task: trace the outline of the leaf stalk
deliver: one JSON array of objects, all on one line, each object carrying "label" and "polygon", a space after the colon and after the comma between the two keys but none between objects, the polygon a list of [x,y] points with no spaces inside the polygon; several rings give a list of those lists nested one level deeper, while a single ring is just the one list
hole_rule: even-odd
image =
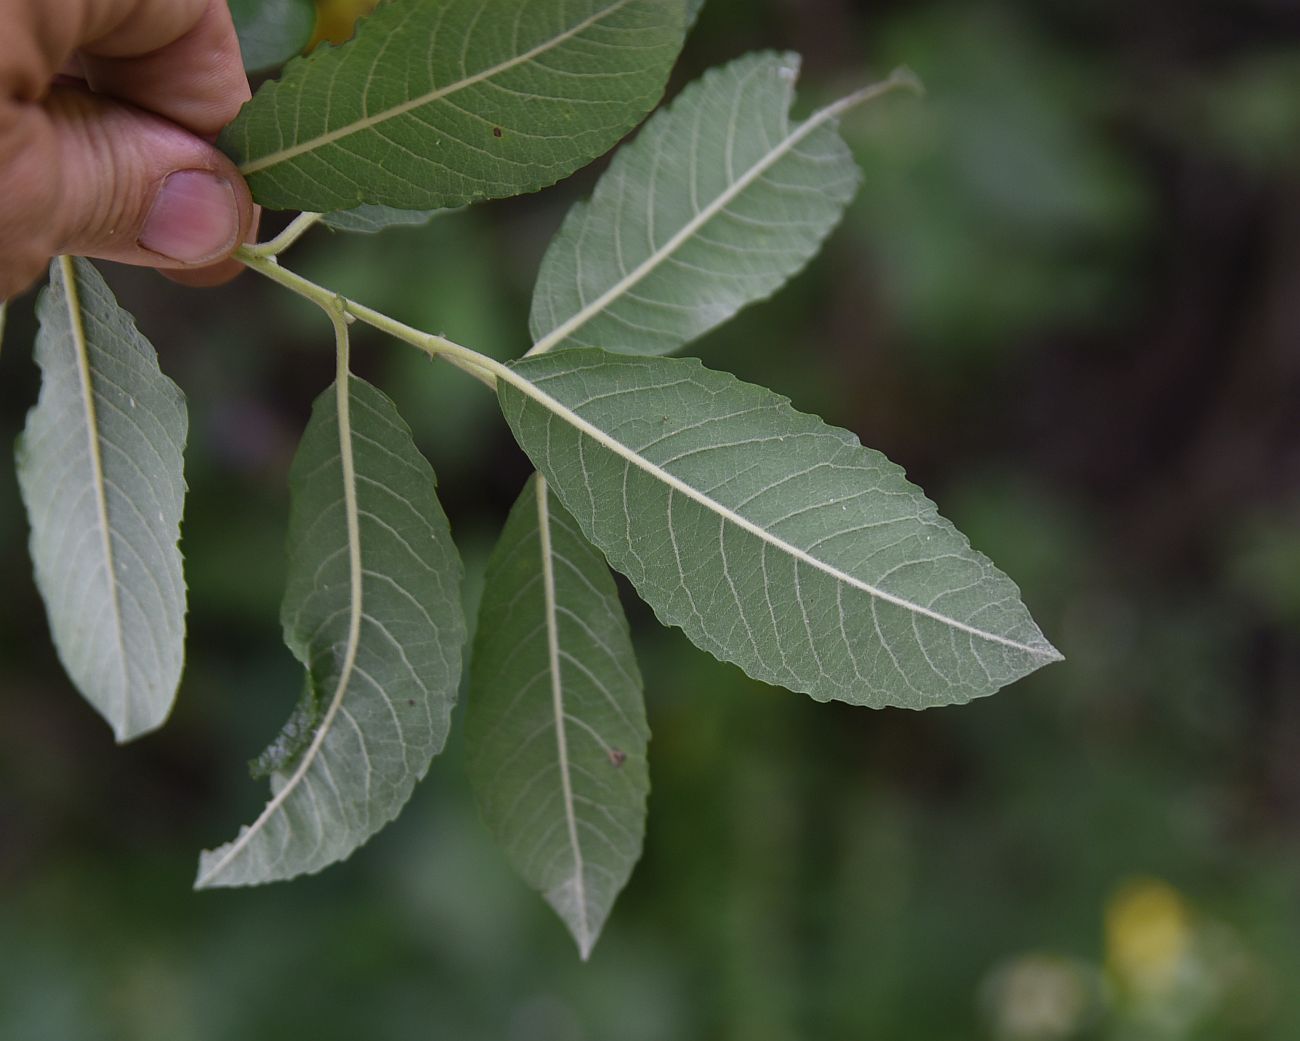
[{"label": "leaf stalk", "polygon": [[266,258],[276,257],[295,243],[325,216],[321,212],[301,212],[282,232],[266,242],[242,247],[241,253],[245,251],[253,255]]},{"label": "leaf stalk", "polygon": [[508,371],[504,365],[489,357],[439,335],[424,332],[317,284],[281,266],[275,257],[256,253],[249,247],[242,247],[235,256],[248,267],[274,282],[313,302],[331,316],[341,313],[361,321],[434,357],[443,357],[451,364],[479,380],[491,389],[495,389],[497,378]]}]

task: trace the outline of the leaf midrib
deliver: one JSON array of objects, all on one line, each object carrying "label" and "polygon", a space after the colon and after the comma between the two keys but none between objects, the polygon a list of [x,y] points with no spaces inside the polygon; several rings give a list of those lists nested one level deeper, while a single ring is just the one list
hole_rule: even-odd
[{"label": "leaf midrib", "polygon": [[568,837],[573,856],[574,893],[578,908],[578,942],[583,959],[589,952],[591,944],[585,885],[585,865],[578,837],[576,815],[570,772],[565,719],[563,684],[560,662],[556,591],[549,515],[548,486],[544,477],[538,475],[536,482],[536,503],[542,571],[548,656],[558,762]]},{"label": "leaf midrib", "polygon": [[294,145],[241,164],[239,168],[241,173],[247,176],[323,147],[451,95],[527,62],[557,47],[632,2],[632,0],[616,0],[616,2],[522,54],[446,86],[437,88],[384,110]]},{"label": "leaf midrib", "polygon": [[[195,882],[196,888],[202,888],[217,876],[246,848],[299,785],[316,759],[348,692],[358,653],[363,614],[362,565],[358,507],[350,414],[350,377],[348,373],[346,348],[341,345],[339,377],[336,381],[336,407],[348,543],[350,587],[350,612],[348,637],[338,683],[328,708],[311,742],[294,772],[253,823],[240,834],[220,860]],[[345,327],[339,336],[346,337]]]},{"label": "leaf midrib", "polygon": [[121,733],[131,733],[131,707],[130,688],[121,612],[120,593],[109,522],[106,483],[104,475],[93,376],[91,372],[88,341],[82,317],[78,279],[73,258],[65,255],[58,258],[64,285],[66,306],[73,340],[86,427],[93,486],[112,616],[112,628],[118,652],[117,661],[121,679]]},{"label": "leaf midrib", "polygon": [[850,109],[898,87],[902,81],[892,77],[882,82],[863,88],[816,112],[779,142],[772,150],[747,170],[640,264],[597,298],[540,339],[527,353],[531,355],[545,353],[564,341],[656,270],[702,229],[815,130]]},{"label": "leaf midrib", "polygon": [[702,506],[779,550],[816,569],[875,598],[986,641],[1008,647],[1046,661],[1059,660],[1059,653],[1048,647],[1037,647],[989,632],[883,590],[841,570],[770,532],[650,461],[608,434],[544,391],[514,369],[503,366],[497,373],[522,393],[607,449]]}]

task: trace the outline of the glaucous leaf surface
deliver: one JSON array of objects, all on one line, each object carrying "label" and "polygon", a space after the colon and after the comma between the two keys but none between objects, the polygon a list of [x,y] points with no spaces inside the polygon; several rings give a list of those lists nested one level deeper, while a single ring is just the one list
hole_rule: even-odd
[{"label": "glaucous leaf surface", "polygon": [[425,224],[436,217],[454,211],[441,209],[429,210],[403,210],[385,206],[371,205],[362,205],[352,209],[325,214],[321,219],[321,223],[334,230],[354,233],[373,234],[395,226],[417,226]]},{"label": "glaucous leaf surface", "polygon": [[635,140],[619,151],[589,200],[575,204],[544,258],[534,295],[530,322],[538,353],[557,347],[592,346],[633,354],[667,354],[728,319],[744,306],[768,296],[806,265],[841,218],[860,181],[859,170],[837,130],[839,114],[904,81],[900,78],[854,93],[796,125],[789,118],[800,61],[794,54],[756,53],[709,71],[649,120]]},{"label": "glaucous leaf surface", "polygon": [[406,209],[442,208],[533,191],[554,183],[608,150],[655,105],[683,39],[685,13],[683,0],[388,0],[360,24],[354,40],[291,62],[280,81],[265,85],[221,137],[220,145],[238,162],[260,204],[328,213],[367,203]]},{"label": "glaucous leaf surface", "polygon": [[649,735],[642,698],[642,685],[617,591],[606,564],[540,478],[534,474],[517,501],[489,563],[471,667],[470,697],[466,717],[470,777],[484,818],[516,870],[547,899],[567,925],[585,960],[641,852],[649,782],[646,753]]},{"label": "glaucous leaf surface", "polygon": [[189,423],[183,394],[160,370],[156,354],[89,261],[58,257],[51,265],[50,285],[40,294],[35,358],[42,372],[42,388],[18,447],[18,481],[31,525],[31,552],[55,647],[72,682],[111,726],[118,741],[126,741],[161,726],[171,709],[183,668],[186,597],[178,540],[186,490],[182,459]]},{"label": "glaucous leaf surface", "polygon": [[857,704],[919,708],[961,702],[987,694],[1059,657],[1022,606],[1016,586],[951,526],[897,467],[849,433],[796,410],[782,397],[690,360],[627,357],[590,349],[574,349],[520,360],[498,382],[499,399],[516,438],[587,536],[634,585],[664,623],[680,626],[697,645],[758,679],[812,695]]},{"label": "glaucous leaf surface", "polygon": [[318,398],[291,473],[289,580],[282,612],[286,642],[308,671],[308,687],[298,711],[258,764],[270,773],[272,797],[262,814],[229,844],[202,855],[196,887],[260,884],[316,871],[345,857],[396,816],[444,743],[457,690],[465,628],[459,593],[462,568],[435,492],[435,477],[390,400],[364,381],[350,377]]},{"label": "glaucous leaf surface", "polygon": [[302,52],[311,39],[316,21],[316,7],[313,0],[229,0],[229,6],[238,37],[245,70],[251,73],[266,71],[277,67]]}]

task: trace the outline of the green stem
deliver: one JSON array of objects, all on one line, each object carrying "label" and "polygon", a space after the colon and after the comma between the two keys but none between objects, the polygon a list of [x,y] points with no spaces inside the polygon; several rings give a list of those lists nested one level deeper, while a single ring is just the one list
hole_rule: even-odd
[{"label": "green stem", "polygon": [[324,214],[313,212],[303,212],[296,218],[278,235],[266,242],[242,247],[241,252],[246,251],[252,255],[267,258],[275,257],[290,247],[312,227],[323,218]]},{"label": "green stem", "polygon": [[236,252],[236,258],[260,274],[316,304],[328,313],[334,315],[341,311],[387,334],[412,345],[433,357],[443,357],[452,364],[478,379],[490,388],[495,389],[497,377],[509,371],[502,364],[478,352],[440,336],[424,332],[338,294],[280,266],[274,257],[260,255],[247,246]]},{"label": "green stem", "polygon": [[350,320],[346,311],[336,296],[333,307],[327,310],[335,332],[336,350],[336,377],[339,383],[347,384],[350,375],[350,345],[349,324]]}]

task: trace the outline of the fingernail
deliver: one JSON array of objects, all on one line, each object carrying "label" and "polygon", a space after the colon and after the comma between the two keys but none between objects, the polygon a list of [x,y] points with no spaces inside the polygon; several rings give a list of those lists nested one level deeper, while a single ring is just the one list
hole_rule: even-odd
[{"label": "fingernail", "polygon": [[184,170],[169,174],[159,190],[138,241],[143,248],[182,263],[199,264],[221,258],[235,246],[240,226],[240,217],[233,186],[224,178],[203,170]]}]

